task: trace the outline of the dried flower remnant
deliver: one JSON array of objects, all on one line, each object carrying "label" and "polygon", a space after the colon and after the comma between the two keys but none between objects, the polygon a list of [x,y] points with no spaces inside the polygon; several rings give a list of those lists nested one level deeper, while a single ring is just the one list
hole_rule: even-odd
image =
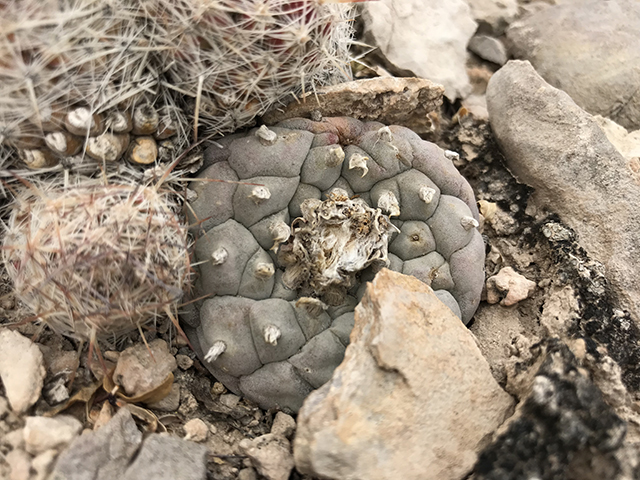
[{"label": "dried flower remnant", "polygon": [[329,305],[339,305],[344,302],[348,290],[356,284],[356,274],[370,266],[378,269],[389,265],[387,245],[392,231],[397,230],[380,210],[371,208],[360,198],[350,199],[346,191],[335,188],[324,201],[309,198],[301,206],[303,215],[292,222],[292,239],[280,248],[279,261],[285,268],[283,282],[290,289],[300,290],[302,294],[317,297]]}]

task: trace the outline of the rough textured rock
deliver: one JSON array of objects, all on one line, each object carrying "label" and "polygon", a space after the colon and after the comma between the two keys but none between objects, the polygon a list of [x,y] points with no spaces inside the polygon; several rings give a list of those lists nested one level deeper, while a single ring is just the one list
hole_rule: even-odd
[{"label": "rough textured rock", "polygon": [[519,383],[518,394],[523,397],[516,413],[493,443],[482,451],[474,470],[476,480],[544,479],[555,480],[579,478],[583,480],[637,478],[635,461],[628,461],[634,454],[623,445],[626,432],[626,424],[603,399],[601,392],[581,370],[576,359],[566,345],[554,338],[545,343],[533,346],[530,358],[516,367],[519,375],[528,379]]},{"label": "rough textured rock", "polygon": [[318,88],[316,92],[309,92],[298,101],[293,101],[286,106],[271,110],[262,117],[266,124],[271,125],[290,118],[300,117],[309,118],[313,112],[319,112],[324,117],[347,116],[366,121],[376,121],[386,124],[402,125],[419,133],[429,132],[432,124],[427,115],[439,109],[445,88],[427,79],[415,78],[378,77],[377,78],[357,80]]},{"label": "rough textured rock", "polygon": [[46,373],[42,354],[38,347],[20,333],[6,329],[0,329],[0,377],[5,388],[6,396],[13,411],[21,414],[34,404],[40,396]]},{"label": "rough textured rock", "polygon": [[506,49],[503,43],[499,39],[485,35],[475,35],[469,42],[468,49],[483,59],[499,65],[504,65],[508,59]]},{"label": "rough textured rock", "polygon": [[504,306],[511,306],[529,297],[533,292],[537,284],[518,273],[511,267],[505,267],[500,270],[499,273],[488,278],[486,283],[487,291],[487,303],[494,304],[499,302]]},{"label": "rough textured rock", "polygon": [[173,437],[154,434],[145,439],[134,461],[128,466],[125,474],[121,478],[125,480],[138,480],[144,478],[159,480],[205,480],[207,476],[207,450],[205,446]]},{"label": "rough textured rock", "polygon": [[296,423],[293,417],[282,412],[277,412],[272,425],[271,431],[270,433],[283,436],[286,438],[290,438],[295,431],[296,427]]},{"label": "rough textured rock", "polygon": [[52,418],[44,417],[27,417],[23,432],[26,451],[34,455],[37,455],[49,449],[57,449],[65,447],[73,440],[77,437],[82,429],[82,424],[74,417],[67,415],[58,415]]},{"label": "rough textured rock", "polygon": [[470,470],[486,435],[491,434],[511,411],[514,402],[496,383],[472,336],[455,315],[439,301],[431,289],[414,278],[383,269],[369,286],[356,312],[356,322],[344,360],[329,382],[309,396],[299,414],[294,447],[296,466],[300,472],[331,479],[460,479]]},{"label": "rough textured rock", "polygon": [[592,117],[599,125],[606,135],[608,140],[612,143],[625,158],[629,168],[634,175],[636,183],[640,184],[640,129],[629,133],[625,128],[611,120],[598,115]]},{"label": "rough textured rock", "polygon": [[156,480],[204,480],[206,476],[206,447],[177,438],[153,434],[149,436],[142,442],[142,436],[127,408],[121,408],[109,423],[97,431],[85,433],[74,441],[60,456],[52,473],[51,480],[112,480],[118,478],[128,480],[135,480],[143,478],[152,478]]},{"label": "rough textured rock", "polygon": [[580,245],[585,248],[590,257],[603,263],[615,294],[636,320],[640,321],[640,226],[637,215],[640,210],[640,186],[635,180],[626,160],[609,141],[592,117],[575,104],[567,94],[549,85],[539,76],[528,62],[512,61],[496,73],[489,82],[487,100],[492,128],[509,167],[518,180],[535,188],[535,201],[560,215],[564,223],[577,232]]},{"label": "rough textured rock", "polygon": [[475,32],[477,26],[471,15],[469,5],[463,0],[450,0],[446,2],[425,2],[421,0],[381,0],[383,1],[365,3],[362,16],[365,24],[365,36],[371,44],[378,46],[382,55],[397,69],[410,72],[415,76],[429,79],[445,86],[445,95],[451,100],[468,95],[471,88],[465,69],[466,57],[466,45]]},{"label": "rough textured rock", "polygon": [[52,480],[83,480],[87,478],[98,480],[110,480],[116,478],[122,478],[128,465],[138,449],[142,441],[142,436],[127,408],[122,408],[107,425],[95,432],[86,433],[76,439],[59,457],[52,475]]},{"label": "rough textured rock", "polygon": [[546,9],[513,23],[507,31],[511,54],[516,57],[529,60],[546,81],[568,93],[575,102],[590,113],[606,116],[628,129],[640,128],[640,56],[640,3],[636,0],[587,0],[576,2],[566,2]]},{"label": "rough textured rock", "polygon": [[294,461],[291,452],[291,446],[289,441],[285,437],[278,434],[269,433],[251,440],[245,439],[240,442],[239,447],[242,453],[248,456],[252,464],[260,474],[268,480],[287,480],[294,466]]},{"label": "rough textured rock", "polygon": [[488,27],[493,34],[500,35],[506,27],[518,14],[518,0],[466,0],[470,7],[473,18],[479,23],[480,29],[485,29]]},{"label": "rough textured rock", "polygon": [[144,343],[137,344],[124,350],[119,357],[113,376],[115,382],[124,388],[127,395],[134,397],[145,393],[162,384],[170,373],[177,368],[176,360],[170,352],[167,343],[163,340],[157,339],[149,343],[148,349]]},{"label": "rough textured rock", "polygon": [[185,434],[184,440],[190,440],[196,442],[202,442],[206,440],[209,432],[209,428],[203,420],[199,418],[195,418],[188,421],[183,427]]}]

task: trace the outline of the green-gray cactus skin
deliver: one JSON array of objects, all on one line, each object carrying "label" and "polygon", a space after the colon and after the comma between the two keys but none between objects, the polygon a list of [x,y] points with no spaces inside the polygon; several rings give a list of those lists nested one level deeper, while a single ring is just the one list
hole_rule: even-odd
[{"label": "green-gray cactus skin", "polygon": [[296,413],[307,394],[327,381],[342,360],[354,322],[354,309],[373,273],[364,269],[360,284],[351,289],[343,304],[313,310],[299,304],[297,292],[284,287],[276,253],[279,242],[286,241],[290,222],[301,215],[301,203],[308,198],[323,199],[336,187],[365,200],[372,207],[381,209],[398,229],[389,240],[388,257],[390,269],[414,276],[431,286],[437,295],[465,324],[469,322],[479,303],[484,280],[484,243],[477,228],[479,216],[472,189],[439,147],[423,140],[408,128],[339,117],[319,120],[290,119],[268,129],[264,127],[224,138],[207,150],[202,177],[237,182],[231,183],[195,181],[190,187],[197,195],[188,208],[192,230],[196,237],[195,256],[200,270],[195,296],[209,296],[182,317],[184,326],[202,362],[227,388],[266,409],[275,407]]}]

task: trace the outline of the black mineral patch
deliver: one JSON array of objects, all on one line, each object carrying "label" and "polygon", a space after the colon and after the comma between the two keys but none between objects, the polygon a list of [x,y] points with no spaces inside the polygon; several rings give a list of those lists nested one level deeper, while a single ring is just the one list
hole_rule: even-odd
[{"label": "black mineral patch", "polygon": [[626,432],[626,424],[603,399],[600,390],[578,370],[576,359],[567,346],[557,339],[549,339],[543,345],[533,346],[545,357],[537,373],[530,393],[523,403],[516,419],[511,422],[506,432],[501,435],[479,455],[474,471],[476,480],[511,480],[521,479],[562,480],[573,477],[585,468],[597,468],[602,474],[602,478],[612,478],[620,469],[613,452],[622,445]]}]

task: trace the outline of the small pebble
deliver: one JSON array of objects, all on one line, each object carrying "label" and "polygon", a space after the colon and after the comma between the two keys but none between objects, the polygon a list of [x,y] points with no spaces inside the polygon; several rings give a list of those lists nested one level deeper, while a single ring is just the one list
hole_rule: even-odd
[{"label": "small pebble", "polygon": [[103,355],[104,359],[115,363],[117,362],[120,355],[120,352],[116,351],[107,351],[103,353]]},{"label": "small pebble", "polygon": [[175,358],[170,354],[168,344],[163,340],[157,339],[148,343],[148,347],[143,342],[128,348],[120,354],[113,376],[115,383],[123,387],[127,395],[134,396],[146,393],[160,386],[171,372],[175,370],[177,366]]},{"label": "small pebble", "polygon": [[209,429],[204,421],[198,418],[194,418],[186,423],[183,428],[186,434],[184,438],[186,440],[190,440],[196,442],[204,442],[207,438],[209,431]]},{"label": "small pebble", "polygon": [[252,468],[247,468],[240,470],[238,473],[238,480],[258,480],[257,474],[255,470]]},{"label": "small pebble", "polygon": [[282,412],[277,412],[272,425],[271,432],[273,434],[278,434],[290,439],[295,431],[296,427],[296,423],[294,419],[289,415]]},{"label": "small pebble", "polygon": [[238,404],[240,400],[240,397],[234,394],[225,394],[221,395],[219,400],[221,404],[231,409],[234,409]]},{"label": "small pebble", "polygon": [[211,396],[216,397],[225,393],[226,389],[223,384],[219,382],[215,382],[211,389]]},{"label": "small pebble", "polygon": [[536,283],[530,280],[518,273],[511,267],[505,267],[500,270],[498,274],[488,278],[486,282],[487,292],[487,303],[494,304],[499,302],[504,306],[511,306],[527,298],[532,294],[536,287]]},{"label": "small pebble", "polygon": [[247,439],[243,439],[238,445],[240,451],[251,459],[253,465],[260,474],[269,480],[287,480],[294,466],[294,460],[291,451],[291,446],[288,440],[280,435],[266,434],[251,440]]},{"label": "small pebble", "polygon": [[23,430],[25,445],[27,452],[36,455],[50,449],[58,449],[66,447],[75,437],[77,437],[82,429],[82,425],[76,418],[69,415],[60,415],[51,418],[38,416],[39,417],[27,417],[25,426]]},{"label": "small pebble", "polygon": [[43,389],[43,396],[46,402],[51,406],[59,404],[65,401],[69,398],[69,392],[66,386],[66,375],[63,374],[53,379],[46,384]]},{"label": "small pebble", "polygon": [[188,370],[193,364],[193,360],[189,357],[186,355],[185,355],[180,354],[176,355],[176,361],[179,368],[183,370]]},{"label": "small pebble", "polygon": [[181,400],[180,405],[177,412],[186,417],[192,416],[198,407],[198,402],[194,395],[185,388],[181,388]]},{"label": "small pebble", "polygon": [[26,411],[39,399],[46,373],[43,355],[39,348],[30,340],[16,331],[0,328],[0,377],[4,386],[7,398],[13,411],[19,414]]},{"label": "small pebble", "polygon": [[177,347],[181,347],[188,346],[189,344],[187,338],[182,336],[183,335],[176,335],[173,341],[173,342]]}]

